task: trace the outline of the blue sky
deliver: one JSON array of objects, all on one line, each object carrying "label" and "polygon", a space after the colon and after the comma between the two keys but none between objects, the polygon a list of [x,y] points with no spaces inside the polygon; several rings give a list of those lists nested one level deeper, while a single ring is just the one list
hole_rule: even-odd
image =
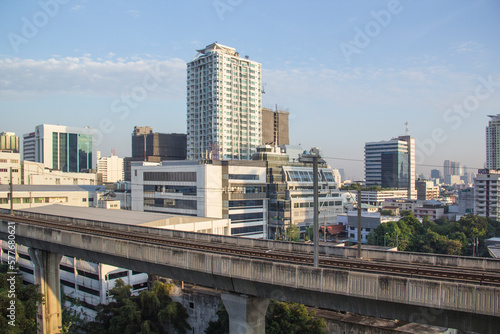
[{"label": "blue sky", "polygon": [[290,110],[290,142],[305,148],[320,146],[332,167],[345,169],[348,177],[358,179],[363,177],[364,142],[387,140],[405,133],[404,123],[408,121],[410,133],[417,140],[417,171],[426,172],[448,160],[459,161],[472,168],[482,168],[485,162],[485,129],[489,115],[500,113],[500,2],[494,0],[474,1],[318,1],[211,0],[173,1],[114,1],[43,0],[39,1],[0,1],[0,110],[3,116],[0,131],[11,131],[21,136],[43,123],[73,126],[91,126],[100,130],[99,149],[107,156],[114,147],[118,156],[130,156],[130,135],[135,125],[151,125],[155,131],[186,133],[185,87],[186,83],[185,64],[196,55],[196,50],[216,41],[229,46],[263,64],[264,106],[278,105]]}]

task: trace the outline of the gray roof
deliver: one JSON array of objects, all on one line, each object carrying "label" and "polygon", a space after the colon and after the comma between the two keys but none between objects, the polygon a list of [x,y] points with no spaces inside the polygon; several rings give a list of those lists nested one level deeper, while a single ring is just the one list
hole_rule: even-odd
[{"label": "gray roof", "polygon": [[[49,215],[88,220],[134,225],[163,226],[167,225],[212,220],[211,218],[187,216],[168,214],[154,213],[126,210],[114,210],[90,207],[80,207],[56,204],[39,207],[19,210],[22,211]],[[220,218],[213,218],[217,220]]]}]

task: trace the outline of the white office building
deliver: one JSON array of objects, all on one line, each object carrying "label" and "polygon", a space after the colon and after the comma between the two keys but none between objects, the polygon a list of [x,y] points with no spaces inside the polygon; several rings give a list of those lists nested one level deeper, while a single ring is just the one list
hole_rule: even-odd
[{"label": "white office building", "polygon": [[407,198],[415,199],[417,195],[415,187],[415,139],[407,135],[397,137],[388,141],[372,142],[365,143],[365,177],[367,186],[379,186],[383,188],[400,189],[407,189]]},{"label": "white office building", "polygon": [[0,152],[0,185],[2,184],[6,185],[10,184],[11,178],[12,174],[12,184],[20,184],[21,182],[20,154],[11,152]]},{"label": "white office building", "polygon": [[100,157],[100,151],[97,151],[97,173],[102,173],[102,182],[107,183],[115,183],[119,181],[124,181],[124,159],[116,156],[106,157]]},{"label": "white office building", "polygon": [[500,114],[487,116],[491,118],[486,129],[486,168],[492,170],[496,170],[500,169]]},{"label": "white office building", "polygon": [[43,163],[45,167],[64,172],[81,172],[81,170],[95,169],[95,149],[92,144],[97,135],[97,131],[89,127],[81,128],[56,125],[43,124],[36,127],[34,132],[23,135],[23,160]]},{"label": "white office building", "polygon": [[209,159],[220,160],[250,160],[252,154],[261,143],[262,139],[261,120],[261,64],[251,60],[246,56],[242,58],[235,49],[217,43],[213,43],[200,50],[194,59],[187,64],[187,157],[191,160]]},{"label": "white office building", "polygon": [[188,161],[164,161],[160,163],[132,163],[132,210],[218,218],[231,219],[231,235],[242,236],[253,238],[267,238],[267,216],[268,212],[266,192],[266,168],[264,162],[244,161],[222,161],[218,160]]}]

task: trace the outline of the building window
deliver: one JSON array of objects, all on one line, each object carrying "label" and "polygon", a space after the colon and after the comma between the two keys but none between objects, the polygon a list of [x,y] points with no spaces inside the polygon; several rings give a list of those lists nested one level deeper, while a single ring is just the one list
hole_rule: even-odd
[{"label": "building window", "polygon": [[259,225],[255,226],[241,227],[235,228],[231,228],[231,233],[232,235],[241,234],[252,233],[259,232],[263,232],[263,227],[262,225]]},{"label": "building window", "polygon": [[259,175],[249,174],[229,174],[228,177],[229,179],[238,180],[259,180]]}]

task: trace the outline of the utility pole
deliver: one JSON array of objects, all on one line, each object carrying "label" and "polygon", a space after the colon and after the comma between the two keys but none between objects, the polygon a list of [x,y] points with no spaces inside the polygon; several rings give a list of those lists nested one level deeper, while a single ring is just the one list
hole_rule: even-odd
[{"label": "utility pole", "polygon": [[360,259],[361,257],[361,223],[362,219],[361,214],[361,189],[362,188],[358,189],[357,200],[357,204],[358,210],[357,214],[358,222],[358,234],[357,238],[358,243],[357,252],[357,258]]},{"label": "utility pole", "polygon": [[318,267],[319,263],[318,257],[319,237],[319,223],[318,219],[319,215],[318,194],[319,193],[318,186],[318,162],[325,163],[325,161],[320,157],[320,153],[317,148],[313,148],[309,153],[300,155],[299,161],[304,162],[313,162],[313,205],[314,209],[313,224],[314,234],[313,232],[314,244],[314,267]]},{"label": "utility pole", "polygon": [[10,215],[13,215],[13,180],[12,171],[12,167],[10,167],[9,170],[10,177],[9,188],[10,206]]},{"label": "utility pole", "polygon": [[318,213],[319,215],[318,198],[318,156],[316,153],[313,157],[313,173],[314,195],[314,214],[313,218],[314,238],[314,267],[318,268],[318,256],[319,236],[318,229],[319,231]]}]

